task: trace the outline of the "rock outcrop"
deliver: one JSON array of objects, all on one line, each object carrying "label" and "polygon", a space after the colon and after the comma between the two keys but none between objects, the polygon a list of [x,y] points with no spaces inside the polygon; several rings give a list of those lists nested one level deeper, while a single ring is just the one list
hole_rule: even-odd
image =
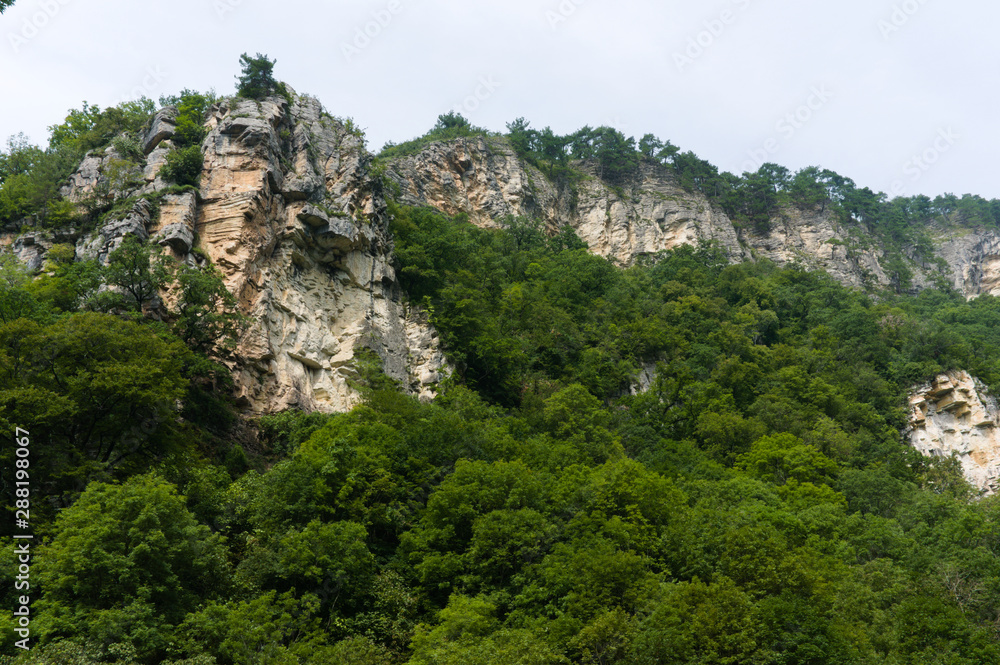
[{"label": "rock outcrop", "polygon": [[[159,243],[190,266],[211,259],[251,323],[228,363],[233,371],[240,405],[253,412],[271,412],[293,407],[307,410],[342,411],[358,402],[356,350],[367,347],[377,354],[387,375],[421,398],[433,398],[435,385],[450,373],[435,333],[424,318],[407,308],[391,264],[392,244],[381,179],[374,175],[362,140],[325,112],[316,99],[293,95],[291,103],[282,98],[225,101],[213,108],[203,146],[204,164],[199,190],[159,196],[158,210],[145,198],[77,242],[77,257],[103,260],[129,233]],[[132,195],[154,194],[166,186],[157,176],[171,145],[174,109],[158,112],[143,144],[147,159]],[[116,156],[111,148],[86,158],[63,194],[79,202],[107,190],[108,166]]]},{"label": "rock outcrop", "polygon": [[[251,324],[231,362],[242,404],[252,412],[289,408],[344,410],[355,404],[356,350],[366,346],[377,353],[387,374],[426,399],[449,370],[427,319],[408,308],[396,282],[383,184],[360,137],[324,111],[317,100],[292,93],[291,99],[227,100],[213,108],[202,147],[204,167],[198,191],[167,193],[160,171],[174,145],[177,110],[170,106],[158,112],[139,141],[144,159],[117,154],[113,145],[87,155],[61,193],[70,201],[120,201],[126,196],[138,197],[106,219],[95,232],[29,230],[0,240],[33,269],[40,270],[53,243],[75,244],[77,258],[105,260],[129,233],[159,244],[188,266],[213,261]],[[734,261],[761,260],[825,270],[842,283],[859,287],[894,284],[883,250],[857,226],[844,227],[830,210],[786,208],[772,220],[767,234],[739,227],[704,195],[684,189],[669,169],[644,163],[629,187],[613,187],[600,178],[592,163],[574,162],[571,170],[551,177],[519,157],[505,137],[478,137],[426,144],[417,154],[388,160],[386,173],[403,204],[432,206],[448,214],[465,213],[477,226],[496,227],[517,216],[540,220],[551,233],[568,226],[595,252],[628,266],[642,256],[712,240]],[[1000,293],[1000,232],[961,223],[932,227],[937,261],[922,262],[910,255],[913,289],[949,281],[966,297]]]},{"label": "rock outcrop", "polygon": [[947,457],[957,453],[967,480],[985,495],[994,494],[1000,487],[1000,409],[995,398],[989,394],[979,381],[963,370],[939,375],[932,383],[916,387],[910,397],[910,426],[907,435],[913,447],[925,455]]},{"label": "rock outcrop", "polygon": [[932,234],[936,255],[941,258],[950,270],[948,278],[956,290],[970,298],[982,295],[1000,295],[1000,233],[995,229],[956,226],[948,229],[937,229]]},{"label": "rock outcrop", "polygon": [[402,203],[435,207],[448,214],[466,213],[477,226],[494,227],[512,217],[526,217],[541,220],[551,232],[566,225],[572,227],[594,252],[629,265],[635,258],[703,240],[716,240],[735,262],[745,257],[733,225],[723,212],[702,195],[686,192],[661,169],[643,167],[642,182],[627,192],[610,187],[582,163],[577,164],[583,177],[553,183],[540,170],[520,159],[505,138],[479,137],[430,144],[417,155],[395,159],[389,163],[388,175],[398,184]]},{"label": "rock outcrop", "polygon": [[[572,166],[580,176],[554,181],[517,156],[507,138],[484,137],[429,143],[418,154],[390,159],[388,173],[398,186],[404,203],[434,207],[448,214],[464,213],[477,225],[492,228],[511,216],[541,219],[550,231],[569,225],[596,253],[628,266],[638,257],[705,240],[717,242],[733,261],[768,259],[782,266],[794,264],[826,271],[843,284],[857,287],[896,286],[894,273],[886,267],[884,250],[858,226],[844,227],[830,209],[785,207],[771,221],[767,234],[736,227],[726,213],[700,193],[684,190],[668,169],[644,164],[637,180],[626,188],[615,188],[602,181],[587,162],[575,162]],[[944,274],[936,264],[909,257],[910,289],[917,290],[945,281],[970,298],[984,294],[1000,294],[1000,232],[958,224],[934,231],[936,255],[948,265]]]},{"label": "rock outcrop", "polygon": [[753,259],[769,259],[779,265],[798,264],[809,269],[823,270],[845,285],[864,288],[880,284],[890,284],[890,279],[881,266],[882,252],[871,247],[842,227],[834,213],[828,209],[803,210],[792,207],[784,210],[781,215],[772,218],[769,233],[756,233],[749,229],[741,229],[739,235],[741,243]]}]

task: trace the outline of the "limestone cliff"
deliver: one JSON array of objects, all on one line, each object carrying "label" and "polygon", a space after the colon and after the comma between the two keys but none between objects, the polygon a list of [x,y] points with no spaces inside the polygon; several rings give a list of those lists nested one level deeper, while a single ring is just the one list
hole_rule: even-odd
[{"label": "limestone cliff", "polygon": [[956,224],[948,227],[936,226],[932,233],[936,253],[950,269],[949,280],[956,290],[971,298],[981,295],[1000,295],[1000,234],[997,230],[974,226],[969,227]]},{"label": "limestone cliff", "polygon": [[[277,97],[260,102],[245,100],[223,101],[212,110],[202,148],[204,164],[199,191],[165,195],[157,212],[142,198],[130,211],[76,242],[78,257],[105,259],[127,233],[150,238],[171,249],[178,259],[191,263],[209,258],[222,271],[226,284],[251,322],[230,362],[242,406],[256,412],[277,411],[290,407],[329,411],[349,409],[358,399],[349,382],[356,376],[355,350],[368,347],[380,356],[385,372],[415,394],[429,398],[448,369],[434,332],[423,317],[406,306],[391,264],[392,243],[381,179],[372,172],[371,158],[360,137],[325,112],[316,99],[292,94],[292,103]],[[136,194],[155,192],[166,186],[157,175],[171,146],[174,112],[167,108],[156,116],[143,142],[147,158]],[[94,194],[106,182],[114,154],[112,149],[86,158],[63,194],[78,201]]]},{"label": "limestone cliff", "polygon": [[417,155],[391,160],[387,174],[399,185],[401,201],[411,205],[430,205],[449,214],[467,213],[473,223],[484,227],[496,226],[509,217],[527,217],[542,220],[551,231],[568,224],[598,254],[629,264],[637,257],[708,239],[717,241],[735,261],[745,258],[733,225],[721,210],[699,194],[688,193],[657,169],[648,166],[642,170],[642,182],[627,193],[608,186],[585,164],[578,164],[582,176],[573,182],[552,182],[538,169],[520,159],[505,138],[481,137],[430,144]]},{"label": "limestone cliff", "polygon": [[1000,413],[996,400],[979,381],[963,370],[937,376],[931,383],[916,387],[910,397],[910,427],[907,434],[912,446],[925,455],[949,457],[954,453],[958,455],[965,475],[971,484],[987,495],[995,493],[1000,487]]},{"label": "limestone cliff", "polygon": [[[495,226],[511,215],[542,219],[550,230],[570,225],[594,252],[629,265],[639,256],[705,240],[717,241],[733,261],[768,259],[780,265],[797,264],[826,271],[844,284],[861,287],[893,284],[892,273],[886,268],[884,251],[858,227],[845,228],[830,209],[786,207],[771,220],[768,234],[737,227],[725,213],[701,194],[683,189],[668,169],[645,164],[637,181],[625,189],[612,187],[596,176],[591,165],[576,161],[573,166],[581,175],[573,181],[553,182],[536,168],[518,157],[506,138],[485,137],[430,143],[417,154],[389,160],[388,174],[396,183],[405,204],[433,206],[449,214],[464,213],[478,226]],[[1000,232],[958,224],[948,228],[938,227],[933,232],[936,255],[948,265],[944,274],[936,264],[908,256],[914,290],[927,287],[942,278],[968,297],[984,294],[1000,294]]]}]

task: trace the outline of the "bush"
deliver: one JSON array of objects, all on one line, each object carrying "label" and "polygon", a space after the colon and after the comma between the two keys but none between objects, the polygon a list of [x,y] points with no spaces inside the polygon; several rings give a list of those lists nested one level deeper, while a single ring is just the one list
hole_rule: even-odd
[{"label": "bush", "polygon": [[198,186],[203,164],[203,158],[200,146],[196,145],[185,147],[169,152],[166,157],[166,162],[159,172],[164,181],[182,185]]},{"label": "bush", "polygon": [[175,106],[178,110],[175,133],[171,141],[178,147],[187,147],[200,144],[207,133],[204,124],[205,117],[210,107],[219,100],[213,89],[205,93],[201,93],[188,89],[183,89],[179,95],[160,97],[161,106]]}]

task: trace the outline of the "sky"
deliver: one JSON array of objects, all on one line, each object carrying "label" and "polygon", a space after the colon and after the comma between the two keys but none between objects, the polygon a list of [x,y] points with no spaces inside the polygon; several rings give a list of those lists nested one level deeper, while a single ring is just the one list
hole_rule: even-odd
[{"label": "sky", "polygon": [[649,132],[738,175],[772,161],[794,171],[812,165],[832,169],[864,187],[894,195],[969,193],[1000,199],[998,108],[1000,101],[999,3],[982,0],[708,0],[484,0],[380,0],[324,3],[301,0],[20,0],[0,16],[0,142],[19,131],[44,146],[48,128],[85,101],[103,108],[144,95],[153,99],[185,89],[234,93],[240,53],[263,53],[276,60],[274,75],[298,92],[313,95],[335,116],[350,117],[365,130],[371,151],[424,134],[442,113],[457,110],[477,125],[498,132],[518,116],[563,135],[585,126],[610,125],[637,139]]}]

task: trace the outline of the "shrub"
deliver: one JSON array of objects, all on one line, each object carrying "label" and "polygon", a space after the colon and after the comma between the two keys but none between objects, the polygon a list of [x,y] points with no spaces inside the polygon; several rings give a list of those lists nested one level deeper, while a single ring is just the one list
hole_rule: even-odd
[{"label": "shrub", "polygon": [[203,158],[200,146],[192,145],[187,147],[174,150],[167,154],[166,161],[159,173],[164,181],[174,183],[178,185],[186,185],[197,186],[203,165]]}]

